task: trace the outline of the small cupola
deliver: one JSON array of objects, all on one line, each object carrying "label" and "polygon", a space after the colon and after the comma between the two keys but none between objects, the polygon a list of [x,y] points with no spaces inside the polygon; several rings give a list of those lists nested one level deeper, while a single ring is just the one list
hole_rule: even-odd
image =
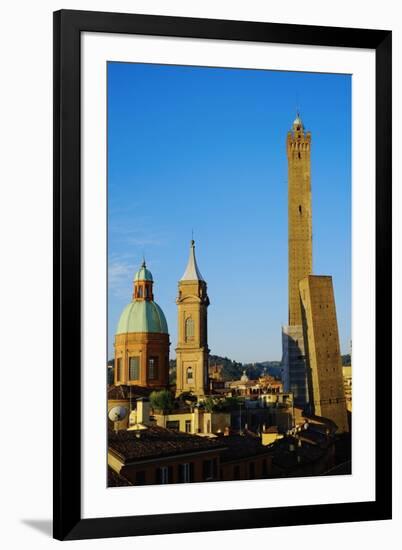
[{"label": "small cupola", "polygon": [[246,373],[246,370],[243,370],[243,373],[240,379],[241,382],[245,383],[249,381],[249,379]]},{"label": "small cupola", "polygon": [[135,275],[134,284],[133,301],[153,301],[153,279],[152,274],[146,267],[145,259],[140,268]]}]

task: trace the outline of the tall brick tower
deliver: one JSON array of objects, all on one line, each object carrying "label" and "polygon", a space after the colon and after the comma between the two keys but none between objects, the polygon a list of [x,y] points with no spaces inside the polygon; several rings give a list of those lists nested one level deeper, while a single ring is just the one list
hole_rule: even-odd
[{"label": "tall brick tower", "polygon": [[178,308],[178,341],[176,351],[176,394],[178,395],[184,392],[191,392],[200,398],[208,392],[208,360],[209,354],[207,334],[207,309],[210,303],[207,291],[207,285],[200,272],[195,257],[195,242],[191,240],[189,259],[185,272],[179,282],[178,289],[178,296],[176,301]]},{"label": "tall brick tower", "polygon": [[311,194],[311,177],[310,156],[311,132],[305,133],[302,122],[298,114],[293,124],[292,131],[288,132],[287,139],[288,174],[288,271],[289,310],[288,321],[290,326],[298,326],[302,324],[299,282],[308,275],[312,273],[312,217]]},{"label": "tall brick tower", "polygon": [[311,275],[300,281],[300,293],[302,308],[303,325],[310,394],[310,411],[316,415],[331,419],[337,426],[337,432],[349,432],[343,376],[333,284],[331,276],[315,276]]},{"label": "tall brick tower", "polygon": [[283,327],[282,339],[283,345],[283,374],[285,390],[293,392],[296,405],[304,407],[308,402],[308,388],[306,376],[306,366],[302,322],[302,315],[299,286],[300,281],[312,273],[312,217],[311,194],[311,172],[310,157],[311,133],[306,131],[298,112],[291,129],[287,135],[288,181],[288,294],[289,298],[288,325]]}]

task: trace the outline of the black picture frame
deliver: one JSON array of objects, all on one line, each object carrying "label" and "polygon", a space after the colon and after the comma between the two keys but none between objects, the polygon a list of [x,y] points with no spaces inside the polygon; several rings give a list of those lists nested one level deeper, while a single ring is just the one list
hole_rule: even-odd
[{"label": "black picture frame", "polygon": [[[54,13],[54,532],[54,537],[61,540],[268,527],[390,519],[392,511],[391,416],[392,405],[390,392],[385,398],[381,388],[392,387],[391,376],[392,268],[391,189],[392,131],[391,108],[391,48],[392,35],[390,31],[281,24],[113,13],[62,10]],[[82,32],[112,33],[227,40],[373,49],[376,56],[376,298],[376,422],[373,428],[376,432],[376,501],[332,504],[201,512],[158,515],[81,519],[81,415],[79,406],[81,398],[81,250],[81,142],[81,114],[80,110],[81,78],[80,40]]]}]

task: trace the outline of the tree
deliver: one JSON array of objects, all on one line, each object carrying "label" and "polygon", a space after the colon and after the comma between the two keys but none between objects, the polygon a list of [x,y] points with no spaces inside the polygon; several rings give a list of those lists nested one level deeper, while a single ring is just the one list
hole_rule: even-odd
[{"label": "tree", "polygon": [[210,413],[216,410],[217,408],[217,404],[215,400],[211,397],[207,397],[203,402],[203,404],[205,408],[206,411]]},{"label": "tree", "polygon": [[173,408],[173,398],[171,392],[165,389],[160,391],[153,391],[150,395],[150,400],[152,408],[160,411],[164,414],[170,413]]},{"label": "tree", "polygon": [[107,384],[109,385],[113,385],[114,383],[114,366],[110,367],[108,365],[107,372]]},{"label": "tree", "polygon": [[244,403],[244,400],[236,396],[229,396],[225,397],[221,404],[222,405],[222,409],[227,411],[236,409],[239,407],[240,403]]}]

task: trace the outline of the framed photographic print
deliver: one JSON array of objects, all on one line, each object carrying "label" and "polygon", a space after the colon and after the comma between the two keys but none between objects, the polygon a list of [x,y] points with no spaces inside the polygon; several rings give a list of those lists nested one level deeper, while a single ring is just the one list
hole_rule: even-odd
[{"label": "framed photographic print", "polygon": [[391,31],[371,30],[62,10],[54,14],[54,525],[54,536],[60,540],[385,519],[391,518],[391,397],[380,389],[391,386]]}]

